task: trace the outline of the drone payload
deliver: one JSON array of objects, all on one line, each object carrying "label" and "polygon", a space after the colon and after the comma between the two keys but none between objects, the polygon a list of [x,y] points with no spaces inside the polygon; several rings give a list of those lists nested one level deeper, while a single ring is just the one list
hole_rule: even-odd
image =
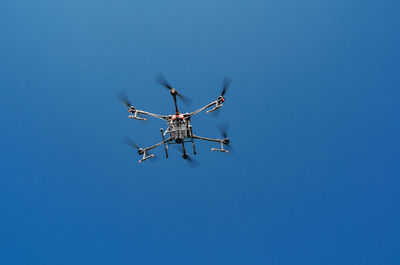
[{"label": "drone payload", "polygon": [[[185,143],[191,142],[193,149],[193,154],[196,155],[195,143],[195,139],[213,142],[221,144],[219,148],[211,148],[211,151],[217,151],[225,153],[229,153],[230,141],[227,136],[227,126],[219,127],[224,139],[215,139],[194,135],[191,123],[191,118],[200,112],[207,109],[206,113],[214,112],[222,107],[225,100],[224,96],[232,80],[228,78],[224,79],[220,97],[201,108],[189,113],[180,113],[178,107],[177,98],[181,99],[184,103],[189,103],[192,101],[180,93],[168,83],[164,77],[160,74],[157,78],[156,81],[169,90],[174,100],[175,114],[169,115],[160,115],[137,109],[132,105],[124,92],[118,93],[118,99],[127,107],[130,114],[128,117],[133,119],[142,120],[147,120],[140,115],[145,115],[161,119],[167,122],[168,128],[164,131],[163,127],[161,130],[162,141],[152,146],[141,148],[134,143],[129,137],[126,137],[123,142],[137,150],[139,155],[142,155],[142,159],[138,161],[140,163],[148,159],[155,157],[154,154],[150,154],[149,151],[159,146],[163,145],[165,150],[166,157],[168,158],[168,151],[169,145],[177,145],[181,148],[183,158],[192,164],[198,163],[186,153]],[[166,138],[167,133],[169,137]]]}]

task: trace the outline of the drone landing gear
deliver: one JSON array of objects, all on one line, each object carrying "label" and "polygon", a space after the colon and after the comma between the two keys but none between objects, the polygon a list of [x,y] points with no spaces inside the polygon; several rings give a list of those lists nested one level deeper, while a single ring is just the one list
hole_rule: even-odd
[{"label": "drone landing gear", "polygon": [[166,158],[168,158],[168,149],[165,143],[166,142],[165,140],[163,128],[160,128],[160,130],[162,137],[164,147],[166,155]]},{"label": "drone landing gear", "polygon": [[137,116],[137,112],[136,111],[133,115],[129,115],[128,117],[133,119],[140,120],[144,120],[144,121],[148,119]]},{"label": "drone landing gear", "polygon": [[154,156],[154,154],[149,154],[151,155],[146,156],[146,152],[144,152],[143,157],[142,159],[138,161],[140,163],[145,161],[150,158],[153,158]]},{"label": "drone landing gear", "polygon": [[193,150],[193,154],[196,155],[197,153],[196,152],[195,145],[193,139],[190,141],[192,142]]},{"label": "drone landing gear", "polygon": [[227,153],[229,153],[229,151],[224,149],[224,145],[222,141],[221,143],[221,149],[213,148],[211,148],[211,151],[217,151]]},{"label": "drone landing gear", "polygon": [[183,154],[182,155],[183,159],[185,159],[185,160],[189,158],[188,153],[187,155],[186,150],[183,142],[182,145],[182,150]]},{"label": "drone landing gear", "polygon": [[193,150],[193,154],[196,155],[197,154],[196,151],[194,142],[193,137],[192,127],[190,124],[189,127],[191,139]]},{"label": "drone landing gear", "polygon": [[207,113],[207,114],[216,110],[222,107],[224,105],[222,103],[218,104],[217,102],[217,105],[213,108],[205,112]]}]

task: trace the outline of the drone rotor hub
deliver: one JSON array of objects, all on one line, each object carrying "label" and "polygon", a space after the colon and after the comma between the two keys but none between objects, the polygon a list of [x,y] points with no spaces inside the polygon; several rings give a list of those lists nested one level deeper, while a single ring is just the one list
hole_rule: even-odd
[{"label": "drone rotor hub", "polygon": [[129,111],[130,113],[134,113],[136,111],[135,107],[131,106],[130,105]]}]

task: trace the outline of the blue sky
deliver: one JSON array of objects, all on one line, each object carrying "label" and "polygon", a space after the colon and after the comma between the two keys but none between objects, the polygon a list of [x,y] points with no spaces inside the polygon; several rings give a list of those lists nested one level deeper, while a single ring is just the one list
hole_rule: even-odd
[{"label": "blue sky", "polygon": [[[399,264],[400,211],[399,184],[399,80],[400,58],[399,5],[397,1],[228,1],[129,1],[93,0],[49,1],[5,0],[0,2],[0,159],[0,264],[255,264]],[[197,141],[199,168],[191,169],[176,150],[171,150],[169,159],[164,159],[162,148],[155,151],[161,158],[154,163],[137,164],[138,154],[120,142],[127,135],[144,147],[160,141],[159,127],[166,127],[162,121],[152,119],[145,124],[127,118],[128,112],[115,98],[116,92],[124,88],[137,108],[163,114],[173,113],[171,96],[153,80],[161,71],[180,92],[194,100],[192,107],[180,106],[182,112],[190,111],[208,103],[219,95],[223,77],[228,76],[234,80],[226,96],[226,103],[217,120],[203,113],[192,120],[194,134],[218,138],[217,122],[230,122],[229,134],[236,153],[227,155],[210,151],[212,144]]]}]

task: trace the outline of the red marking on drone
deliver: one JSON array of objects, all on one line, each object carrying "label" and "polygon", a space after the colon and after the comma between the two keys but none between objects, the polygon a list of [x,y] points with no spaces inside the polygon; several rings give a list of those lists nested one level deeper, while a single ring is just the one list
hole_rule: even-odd
[{"label": "red marking on drone", "polygon": [[179,119],[184,119],[184,115],[182,114],[177,113],[176,115],[172,115],[171,118],[172,120]]}]

